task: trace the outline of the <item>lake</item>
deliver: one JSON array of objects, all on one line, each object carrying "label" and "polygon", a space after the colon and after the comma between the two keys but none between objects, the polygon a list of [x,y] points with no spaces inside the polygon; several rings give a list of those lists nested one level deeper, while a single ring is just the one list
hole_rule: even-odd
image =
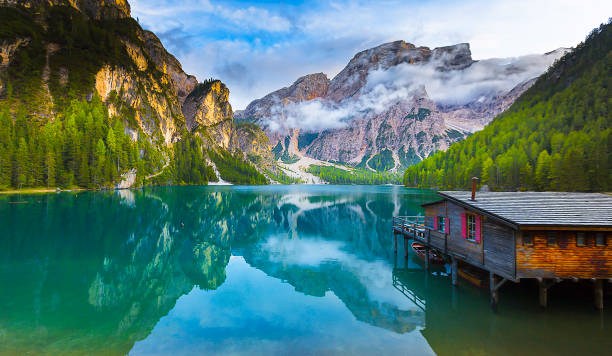
[{"label": "lake", "polygon": [[462,282],[456,288],[451,285],[447,267],[425,271],[420,261],[411,254],[407,260],[393,253],[392,216],[423,214],[420,204],[437,199],[434,192],[390,186],[293,186],[160,187],[136,190],[0,196],[0,355],[41,354],[84,355],[316,354],[413,355],[609,355],[612,349],[612,307],[598,313],[592,306],[591,290],[571,284],[550,289],[548,310],[539,309],[536,284],[507,284],[501,289],[498,313],[491,312],[488,292]]}]

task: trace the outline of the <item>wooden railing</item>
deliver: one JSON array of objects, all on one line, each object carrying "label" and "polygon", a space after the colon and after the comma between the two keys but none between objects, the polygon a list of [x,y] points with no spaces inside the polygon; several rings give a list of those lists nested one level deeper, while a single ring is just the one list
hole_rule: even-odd
[{"label": "wooden railing", "polygon": [[412,290],[408,288],[396,274],[394,270],[392,277],[392,282],[393,286],[403,294],[411,301],[421,309],[426,312],[426,300],[420,297]]},{"label": "wooden railing", "polygon": [[423,243],[428,246],[433,247],[447,254],[448,246],[448,234],[433,229],[433,228],[426,225],[426,216],[399,216],[393,218],[393,227],[394,231],[399,232],[415,240]]}]

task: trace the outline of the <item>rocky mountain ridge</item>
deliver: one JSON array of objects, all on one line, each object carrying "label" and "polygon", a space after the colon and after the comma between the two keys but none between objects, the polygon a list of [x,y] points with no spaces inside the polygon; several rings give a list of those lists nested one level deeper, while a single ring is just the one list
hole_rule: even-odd
[{"label": "rocky mountain ridge", "polygon": [[[418,47],[404,41],[394,41],[357,53],[331,81],[322,73],[301,77],[291,86],[274,92],[250,103],[246,109],[235,114],[237,120],[254,122],[264,129],[276,151],[286,156],[308,156],[319,160],[338,162],[375,170],[397,170],[420,161],[436,151],[446,149],[453,143],[481,129],[497,115],[509,107],[517,97],[533,84],[535,78],[567,50],[562,49],[539,56],[527,56],[514,59],[474,61],[468,43],[436,48]],[[467,100],[448,100],[440,97],[439,91],[448,96],[449,87],[457,85],[456,91],[470,93],[472,81],[481,84],[481,93]],[[500,89],[489,83],[496,80],[513,82],[513,86]],[[324,123],[337,116],[342,116],[326,128]],[[428,88],[430,82],[439,83],[439,87]],[[300,123],[314,123],[312,128]]]}]

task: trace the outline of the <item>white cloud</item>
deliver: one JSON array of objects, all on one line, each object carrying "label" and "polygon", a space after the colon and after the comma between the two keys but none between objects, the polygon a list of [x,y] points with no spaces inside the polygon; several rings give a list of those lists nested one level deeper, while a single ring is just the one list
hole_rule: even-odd
[{"label": "white cloud", "polygon": [[342,7],[331,7],[323,13],[316,11],[306,12],[299,20],[299,25],[306,34],[338,38],[359,37],[379,43],[402,39],[415,44],[432,47],[448,45],[463,42],[470,42],[475,58],[507,57],[546,52],[556,48],[574,46],[586,36],[590,30],[608,19],[612,14],[612,2],[605,0],[498,0],[494,1],[486,0],[409,2],[399,0],[383,2],[358,2],[346,1]]},{"label": "white cloud", "polygon": [[182,26],[189,31],[201,30],[203,27],[206,28],[207,22],[203,21],[201,17],[214,11],[215,7],[207,0],[187,0],[183,1],[161,0],[130,0],[132,12],[132,16],[143,21],[145,27],[155,32],[163,32]]},{"label": "white cloud", "polygon": [[[179,57],[185,71],[196,74],[198,78],[216,77],[224,81],[230,89],[230,100],[234,109],[243,109],[253,100],[285,86],[289,86],[300,76],[321,71],[321,69],[330,68],[334,72],[338,72],[346,63],[339,63],[335,55],[320,51],[321,48],[345,48],[345,52],[352,52],[355,45],[352,41],[336,44],[328,42],[321,42],[314,45],[318,50],[308,51],[309,46],[313,46],[311,42],[301,41],[294,43],[281,43],[273,47],[265,47],[260,44],[241,40],[222,40],[209,42]],[[234,70],[241,67],[243,70]]]},{"label": "white cloud", "polygon": [[245,9],[231,9],[221,6],[216,6],[215,9],[220,16],[231,21],[236,25],[247,26],[254,29],[275,32],[279,32],[288,31],[292,24],[285,18],[281,16],[272,14],[269,11],[251,6]]},{"label": "white cloud", "polygon": [[[414,91],[424,87],[428,95],[434,102],[449,105],[463,105],[476,100],[480,97],[488,97],[509,91],[520,83],[538,76],[542,73],[557,59],[565,52],[563,51],[549,55],[530,55],[514,58],[481,60],[462,70],[444,71],[435,70],[439,63],[434,62],[420,66],[402,64],[385,71],[377,70],[370,73],[366,89],[384,87],[385,91],[379,90],[387,100],[390,92],[395,95],[390,99],[405,98],[403,89],[408,88]],[[379,100],[377,95],[375,100]]]},{"label": "white cloud", "polygon": [[209,25],[216,23],[204,18],[208,16],[225,20],[237,29],[246,29],[278,32],[289,31],[292,22],[282,16],[272,13],[267,10],[251,6],[245,8],[233,7],[212,3],[208,0],[190,0],[178,2],[166,0],[156,0],[152,1],[132,0],[132,15],[146,21],[146,25],[156,31],[165,31],[175,28],[179,24],[189,31],[198,32],[204,29],[215,29]]}]

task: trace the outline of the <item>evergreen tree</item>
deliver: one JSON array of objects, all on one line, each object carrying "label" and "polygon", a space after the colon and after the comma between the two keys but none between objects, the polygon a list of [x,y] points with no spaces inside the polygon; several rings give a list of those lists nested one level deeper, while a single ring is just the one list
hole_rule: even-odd
[{"label": "evergreen tree", "polygon": [[53,151],[47,151],[45,159],[46,173],[46,177],[45,177],[47,187],[51,187],[56,186],[56,177],[55,179],[56,171],[56,167],[55,156]]},{"label": "evergreen tree", "polygon": [[98,185],[103,184],[106,180],[105,173],[106,151],[106,147],[101,137],[96,144],[95,159],[95,169],[94,178],[95,176],[94,182]]},{"label": "evergreen tree", "polygon": [[28,176],[29,156],[28,147],[25,138],[21,137],[19,141],[18,149],[15,158],[15,181],[14,186],[21,188],[28,183]]},{"label": "evergreen tree", "polygon": [[552,161],[550,156],[546,150],[542,150],[538,157],[536,165],[535,180],[536,189],[541,190],[550,190],[551,188],[550,178],[551,166]]}]

